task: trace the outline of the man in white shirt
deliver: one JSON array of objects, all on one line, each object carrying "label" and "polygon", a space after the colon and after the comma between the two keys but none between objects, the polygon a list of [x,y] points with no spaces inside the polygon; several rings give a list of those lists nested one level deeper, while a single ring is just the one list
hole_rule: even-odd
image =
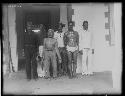
[{"label": "man in white shirt", "polygon": [[65,31],[64,33],[62,30],[65,25],[61,23],[59,23],[59,25],[58,32],[57,30],[54,34],[54,38],[57,40],[58,44],[58,48],[62,59],[62,63],[60,64],[58,64],[58,74],[61,75],[67,75],[67,62],[68,62],[67,58],[67,54],[66,49],[64,45],[64,40],[63,39]]},{"label": "man in white shirt", "polygon": [[92,34],[93,33],[88,30],[88,21],[84,21],[83,24],[83,32],[81,34],[81,42],[79,46],[79,50],[82,50],[80,52],[83,54],[82,59],[82,75],[88,75],[93,74],[92,69],[92,54],[94,51],[94,49],[92,49],[92,44],[93,46],[92,42],[93,44],[92,40],[93,42],[92,37],[93,39]]}]

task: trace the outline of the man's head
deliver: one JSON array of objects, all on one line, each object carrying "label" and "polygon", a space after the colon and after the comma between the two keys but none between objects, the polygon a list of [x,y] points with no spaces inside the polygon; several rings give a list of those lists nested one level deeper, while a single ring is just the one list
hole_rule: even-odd
[{"label": "man's head", "polygon": [[49,38],[53,38],[54,34],[54,30],[53,29],[49,29],[48,32],[48,36]]},{"label": "man's head", "polygon": [[84,21],[82,26],[83,26],[84,31],[85,30],[88,30],[88,21]]},{"label": "man's head", "polygon": [[59,29],[58,27],[59,31],[62,31],[63,27],[65,27],[65,24],[61,23],[59,23]]},{"label": "man's head", "polygon": [[74,23],[71,21],[69,22],[68,23],[68,28],[69,30],[73,30]]}]

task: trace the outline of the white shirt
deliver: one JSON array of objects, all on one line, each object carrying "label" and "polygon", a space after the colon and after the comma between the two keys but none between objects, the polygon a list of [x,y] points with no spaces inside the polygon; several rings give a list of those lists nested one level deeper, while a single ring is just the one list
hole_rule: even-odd
[{"label": "white shirt", "polygon": [[79,46],[79,50],[81,50],[85,48],[91,48],[89,49],[93,48],[93,44],[91,43],[93,43],[93,39],[92,34],[89,30],[85,31],[87,30],[83,30],[80,35],[80,41]]},{"label": "white shirt", "polygon": [[39,52],[41,58],[42,56],[43,50],[43,46],[39,46]]},{"label": "white shirt", "polygon": [[60,33],[59,34],[57,30],[54,34],[54,38],[56,39],[58,43],[58,47],[64,47],[64,41],[63,40],[64,32]]}]

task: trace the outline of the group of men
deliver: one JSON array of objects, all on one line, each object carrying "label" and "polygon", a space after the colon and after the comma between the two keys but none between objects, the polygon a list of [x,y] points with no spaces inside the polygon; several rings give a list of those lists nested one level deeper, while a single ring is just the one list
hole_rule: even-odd
[{"label": "group of men", "polygon": [[[68,21],[68,30],[67,32],[63,32],[62,30],[65,25],[61,23],[59,23],[59,26],[58,31],[54,32],[54,30],[53,29],[49,29],[48,32],[48,37],[46,38],[44,38],[44,40],[42,52],[41,59],[42,57],[42,65],[44,65],[45,77],[46,79],[52,77],[50,76],[50,65],[52,65],[52,66],[53,72],[52,70],[53,76],[52,76],[53,78],[57,78],[59,76],[64,75],[68,75],[70,79],[71,78],[76,77],[77,61],[77,59],[78,53],[82,54],[82,75],[93,74],[92,70],[91,69],[91,58],[93,51],[93,50],[91,47],[91,34],[88,29],[88,21],[84,21],[83,24],[83,33],[79,35],[79,33],[78,32],[73,30],[74,22],[70,21],[69,23]],[[26,51],[29,52],[31,57],[29,57],[26,55],[28,58],[26,66],[27,79],[31,79],[31,76],[28,74],[30,74],[31,70],[30,70],[29,65],[32,65],[34,70],[37,70],[37,65],[35,62],[35,60],[33,60],[32,64],[29,64],[29,58],[32,59],[32,57],[36,56],[34,51],[35,49],[33,45],[32,48],[28,47],[28,49],[26,46]],[[36,71],[32,71],[33,72],[33,78],[35,79],[39,76],[35,74],[37,73]],[[37,46],[35,42],[36,41],[35,39],[33,40],[32,38],[31,42],[34,42],[34,45]],[[86,62],[87,60],[88,62],[88,63]],[[81,37],[82,35],[82,38],[79,37]],[[29,69],[30,71],[29,73]],[[31,37],[30,38],[31,40]],[[80,42],[82,43],[79,43]],[[33,53],[34,52],[34,55]]]}]

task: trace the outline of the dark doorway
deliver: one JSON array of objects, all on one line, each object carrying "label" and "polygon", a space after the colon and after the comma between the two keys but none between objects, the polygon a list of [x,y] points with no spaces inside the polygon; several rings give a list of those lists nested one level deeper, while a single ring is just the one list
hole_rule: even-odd
[{"label": "dark doorway", "polygon": [[47,37],[47,30],[50,28],[54,28],[52,29],[57,30],[57,26],[59,21],[60,21],[60,7],[59,5],[55,6],[33,6],[25,5],[20,8],[16,8],[16,23],[17,39],[18,37],[17,41],[18,55],[18,70],[22,70],[25,69],[25,60],[24,45],[24,34],[26,26],[26,22],[30,19],[34,25],[35,25],[43,24],[45,27],[45,31],[46,29],[45,33],[42,33],[43,37],[42,35],[43,39],[46,37]]}]

